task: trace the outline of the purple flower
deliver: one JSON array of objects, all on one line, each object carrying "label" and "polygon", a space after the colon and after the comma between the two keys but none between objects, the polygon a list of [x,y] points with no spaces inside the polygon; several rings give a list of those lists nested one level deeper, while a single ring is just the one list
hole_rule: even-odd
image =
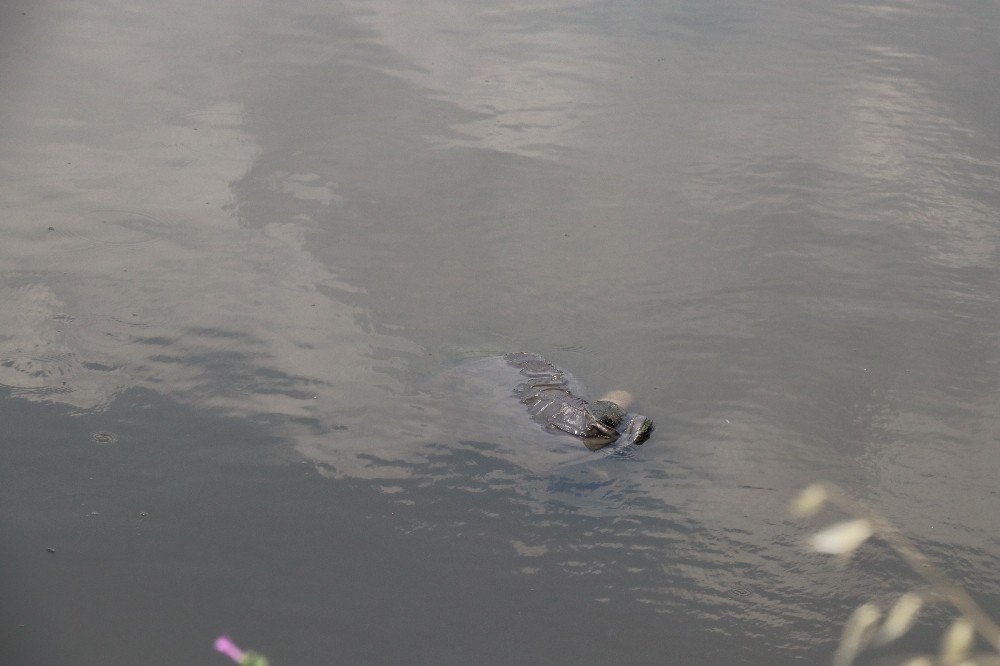
[{"label": "purple flower", "polygon": [[219,652],[227,656],[238,664],[243,662],[244,656],[244,652],[235,645],[228,636],[223,635],[218,637],[215,642],[215,649]]}]

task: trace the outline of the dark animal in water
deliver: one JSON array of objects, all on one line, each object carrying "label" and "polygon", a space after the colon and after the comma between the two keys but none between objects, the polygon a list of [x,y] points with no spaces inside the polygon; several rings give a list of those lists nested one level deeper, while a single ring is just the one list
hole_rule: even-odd
[{"label": "dark animal in water", "polygon": [[648,438],[653,428],[652,420],[641,415],[627,412],[628,393],[618,391],[608,395],[613,399],[602,399],[591,403],[571,393],[563,371],[536,354],[520,352],[504,355],[505,360],[512,366],[518,368],[527,379],[514,389],[514,393],[527,408],[532,417],[546,428],[562,431],[581,438],[588,449],[597,450],[620,439],[624,434],[619,428],[623,426],[626,441],[640,445]]}]

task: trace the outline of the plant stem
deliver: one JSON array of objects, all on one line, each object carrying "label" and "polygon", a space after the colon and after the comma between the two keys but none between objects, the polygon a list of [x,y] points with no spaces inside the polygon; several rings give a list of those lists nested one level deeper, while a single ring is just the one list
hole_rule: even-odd
[{"label": "plant stem", "polygon": [[850,496],[837,486],[824,482],[820,484],[826,493],[828,500],[844,511],[869,521],[875,534],[888,544],[915,572],[926,580],[934,591],[949,602],[954,608],[972,623],[976,630],[996,651],[1000,653],[1000,628],[971,597],[963,587],[954,582],[932,564],[930,560],[917,549],[915,545],[879,514],[866,505]]}]

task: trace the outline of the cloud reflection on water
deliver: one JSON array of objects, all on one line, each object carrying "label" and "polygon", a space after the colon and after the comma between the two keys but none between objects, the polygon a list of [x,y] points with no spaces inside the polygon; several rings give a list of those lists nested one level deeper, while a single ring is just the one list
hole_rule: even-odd
[{"label": "cloud reflection on water", "polygon": [[[494,150],[534,158],[557,159],[566,151],[586,147],[579,128],[592,116],[616,103],[607,92],[608,84],[627,73],[615,60],[616,48],[607,35],[592,29],[577,16],[580,2],[560,1],[484,5],[456,0],[437,0],[415,4],[380,2],[350,3],[362,12],[359,21],[376,29],[377,40],[413,66],[405,68],[387,67],[382,71],[402,77],[430,96],[439,98],[473,113],[477,118],[451,126],[452,134],[429,137],[439,148],[464,147]],[[555,24],[554,14],[563,18]]]},{"label": "cloud reflection on water", "polygon": [[[21,131],[1,166],[8,179],[7,234],[0,256],[8,270],[4,296],[12,315],[0,321],[0,381],[22,398],[60,402],[81,411],[102,410],[122,391],[141,387],[225,415],[242,416],[286,428],[298,422],[298,436],[324,438],[347,429],[363,438],[371,405],[393,404],[398,387],[382,370],[378,349],[413,350],[413,344],[366,329],[364,310],[337,297],[358,292],[324,267],[308,250],[309,219],[275,219],[258,228],[242,227],[232,188],[261,156],[258,143],[246,127],[241,103],[224,97],[235,94],[231,72],[206,68],[184,82],[195,90],[213,88],[213,100],[206,105],[199,94],[164,93],[173,86],[173,72],[149,56],[185,37],[190,24],[165,11],[138,15],[127,27],[94,6],[94,11],[65,9],[47,29],[66,34],[59,48],[31,67],[49,74],[23,86],[16,105],[8,96],[4,113]],[[337,205],[336,185],[309,174],[276,173],[266,185],[282,196]],[[62,77],[72,77],[76,65],[93,61],[105,73],[89,80],[89,90],[65,81],[76,97],[66,98]],[[196,48],[189,61],[217,63],[229,54]]]}]

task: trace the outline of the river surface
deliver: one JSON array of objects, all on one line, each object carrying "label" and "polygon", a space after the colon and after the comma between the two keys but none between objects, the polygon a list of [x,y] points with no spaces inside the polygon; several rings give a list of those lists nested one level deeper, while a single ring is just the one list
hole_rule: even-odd
[{"label": "river surface", "polygon": [[[995,616],[1000,615],[1000,113],[1000,4],[976,1],[626,2],[449,0],[133,2],[110,0],[7,2],[0,9],[0,418],[0,663],[17,665],[222,664],[211,643],[219,633],[267,654],[274,666],[370,663],[816,664],[828,662],[847,614],[866,599],[889,601],[917,580],[884,545],[868,543],[846,569],[803,548],[808,535],[839,516],[793,520],[785,507],[811,480],[831,480],[884,513]],[[595,455],[497,405],[506,394],[495,358],[517,350],[536,352],[571,372],[593,398],[610,389],[628,389],[657,430],[636,456],[624,460]],[[932,612],[898,651],[933,650],[950,615]]]}]

